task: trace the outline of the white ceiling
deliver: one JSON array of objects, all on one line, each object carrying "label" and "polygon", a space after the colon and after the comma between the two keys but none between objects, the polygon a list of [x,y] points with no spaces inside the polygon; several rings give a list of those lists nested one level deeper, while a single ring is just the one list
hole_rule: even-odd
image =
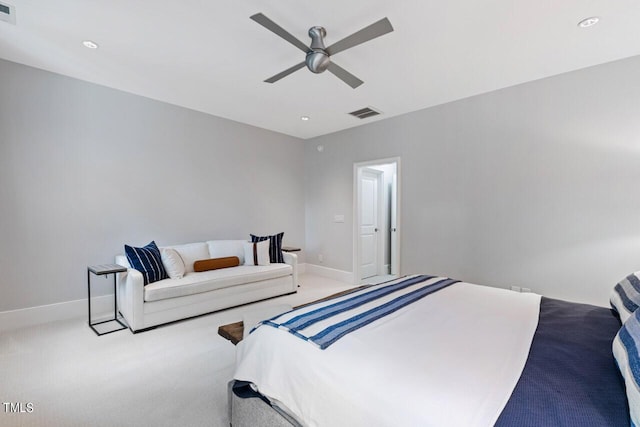
[{"label": "white ceiling", "polygon": [[[15,26],[0,21],[0,57],[6,59],[282,133],[306,139],[520,83],[640,54],[640,3],[636,0],[544,0],[538,1],[494,0],[387,0],[319,1],[297,0],[253,0],[231,1],[209,0],[0,0],[15,6],[17,22]],[[329,73],[315,75],[304,68],[272,85],[262,81],[304,59],[304,53],[248,18],[260,11],[308,45],[307,30],[316,24],[327,28],[327,46],[386,16],[396,31],[335,55],[332,60],[366,82],[354,90]],[[363,121],[346,113],[368,106],[383,111],[383,115]],[[582,19],[594,15],[602,18],[597,26],[582,30],[575,24]],[[81,46],[86,38],[97,42],[101,47],[94,51]],[[312,118],[306,122],[299,120],[303,114]]]}]

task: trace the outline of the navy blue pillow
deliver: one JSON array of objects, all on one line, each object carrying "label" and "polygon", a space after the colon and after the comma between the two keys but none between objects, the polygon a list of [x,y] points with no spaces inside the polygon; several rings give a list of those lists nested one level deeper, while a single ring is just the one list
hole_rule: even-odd
[{"label": "navy blue pillow", "polygon": [[144,280],[144,285],[168,278],[166,271],[162,263],[160,251],[153,240],[147,245],[141,248],[133,247],[126,245],[124,246],[126,255],[131,267],[141,272]]},{"label": "navy blue pillow", "polygon": [[269,248],[270,262],[273,263],[284,263],[284,260],[282,250],[282,241],[284,232],[275,235],[269,236],[258,236],[250,234],[252,244],[253,243],[263,241],[268,239],[270,242]]}]

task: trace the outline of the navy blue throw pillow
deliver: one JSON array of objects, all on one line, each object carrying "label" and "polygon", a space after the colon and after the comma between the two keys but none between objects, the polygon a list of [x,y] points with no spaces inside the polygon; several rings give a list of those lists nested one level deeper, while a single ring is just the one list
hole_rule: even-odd
[{"label": "navy blue throw pillow", "polygon": [[144,280],[144,285],[168,278],[166,271],[162,263],[160,251],[153,240],[147,245],[141,248],[133,247],[126,245],[124,246],[126,255],[131,267],[141,272]]},{"label": "navy blue throw pillow", "polygon": [[268,240],[270,241],[269,247],[270,263],[284,263],[284,260],[282,250],[282,241],[284,232],[269,236],[258,236],[250,234],[252,244],[253,243]]}]

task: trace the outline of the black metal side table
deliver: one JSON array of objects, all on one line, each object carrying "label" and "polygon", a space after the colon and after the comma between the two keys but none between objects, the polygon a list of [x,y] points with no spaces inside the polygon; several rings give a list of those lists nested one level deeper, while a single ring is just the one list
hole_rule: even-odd
[{"label": "black metal side table", "polygon": [[[116,274],[122,272],[126,272],[128,268],[115,264],[104,264],[102,265],[98,265],[88,266],[87,273],[88,299],[88,324],[93,331],[99,336],[110,333],[122,330],[128,327],[118,319]],[[91,273],[92,273],[98,276],[112,274],[114,275],[114,318],[92,323],[91,307]],[[111,322],[116,322],[119,326],[115,329],[108,330],[105,332],[99,332],[94,326],[104,324]]]}]

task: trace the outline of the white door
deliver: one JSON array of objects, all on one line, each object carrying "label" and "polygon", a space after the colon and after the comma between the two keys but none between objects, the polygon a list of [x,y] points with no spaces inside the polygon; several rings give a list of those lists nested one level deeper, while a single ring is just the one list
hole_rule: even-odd
[{"label": "white door", "polygon": [[379,191],[381,188],[381,182],[382,172],[366,168],[361,170],[360,183],[360,198],[359,202],[360,220],[360,257],[361,263],[360,270],[362,279],[377,275],[379,251],[378,252],[379,220],[379,210],[378,205]]},{"label": "white door", "polygon": [[395,172],[392,177],[391,194],[391,215],[390,224],[391,228],[390,233],[390,241],[391,252],[390,256],[391,268],[390,274],[394,275],[398,275],[398,266],[397,257],[398,253],[397,236],[398,236],[397,232],[397,175]]}]

